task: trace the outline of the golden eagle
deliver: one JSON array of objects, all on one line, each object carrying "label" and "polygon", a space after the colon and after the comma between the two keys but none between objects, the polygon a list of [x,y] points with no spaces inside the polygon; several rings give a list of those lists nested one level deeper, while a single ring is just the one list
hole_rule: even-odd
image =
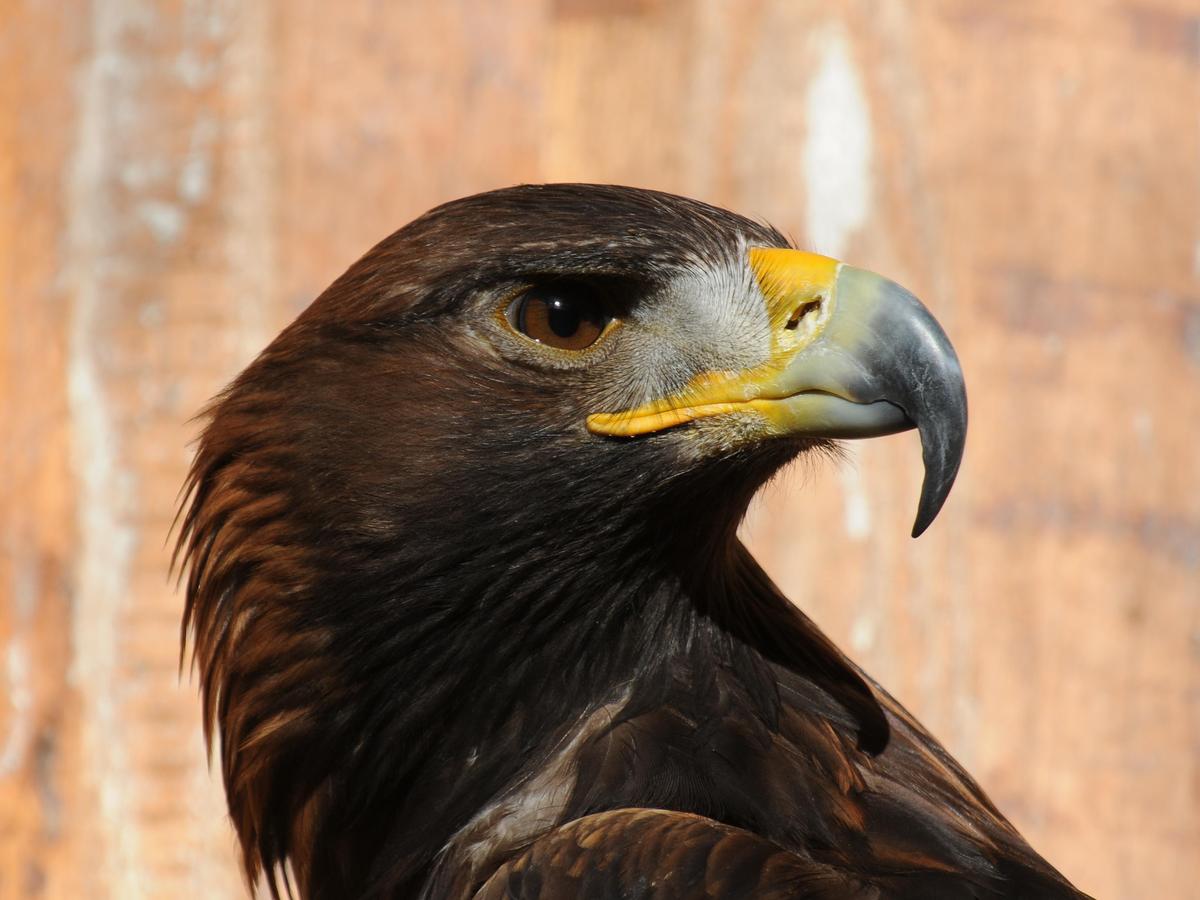
[{"label": "golden eagle", "polygon": [[200,675],[206,730],[217,729],[226,793],[250,880],[305,898],[666,900],[670,898],[1082,898],[1027,844],[944,749],[779,593],[735,535],[755,490],[796,455],[830,450],[835,440],[919,429],[927,471],[914,533],[932,521],[952,485],[965,441],[966,401],[959,363],[943,331],[913,295],[879,276],[792,248],[778,231],[715,207],[664,193],[613,186],[543,185],[500,190],[444,204],[397,231],[348,269],[212,403],[187,484],[177,553],[187,573],[184,630]]}]

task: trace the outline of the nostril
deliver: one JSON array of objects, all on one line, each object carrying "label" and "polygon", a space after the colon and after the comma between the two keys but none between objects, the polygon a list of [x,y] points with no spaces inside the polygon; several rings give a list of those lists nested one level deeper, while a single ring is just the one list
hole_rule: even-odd
[{"label": "nostril", "polygon": [[795,330],[806,316],[819,310],[823,298],[819,294],[817,297],[801,304],[795,309],[784,327],[788,330]]}]

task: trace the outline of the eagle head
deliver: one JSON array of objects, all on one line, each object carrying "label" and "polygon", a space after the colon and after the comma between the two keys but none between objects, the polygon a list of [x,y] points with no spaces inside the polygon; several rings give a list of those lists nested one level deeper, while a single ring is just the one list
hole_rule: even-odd
[{"label": "eagle head", "polygon": [[439,206],[382,241],[339,278],[212,403],[190,474],[178,548],[187,572],[186,638],[190,635],[210,732],[219,726],[221,767],[250,877],[286,864],[305,892],[415,891],[445,843],[500,789],[562,739],[564,725],[632,683],[654,690],[658,661],[704,645],[722,665],[753,667],[747,647],[810,672],[829,695],[831,713],[886,742],[886,722],[859,676],[819,634],[793,635],[788,612],[742,609],[739,590],[760,576],[735,538],[736,526],[756,488],[790,458],[841,440],[919,428],[927,471],[914,532],[927,528],[951,488],[963,447],[967,411],[958,361],[941,328],[910,293],[880,277],[795,248],[769,227],[702,203],[652,191],[596,185],[545,185],[498,190]]}]

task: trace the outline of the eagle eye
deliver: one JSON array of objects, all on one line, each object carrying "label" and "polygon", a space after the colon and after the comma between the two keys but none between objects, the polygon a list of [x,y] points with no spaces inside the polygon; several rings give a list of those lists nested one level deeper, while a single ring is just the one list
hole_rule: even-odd
[{"label": "eagle eye", "polygon": [[542,287],[534,287],[522,293],[511,302],[505,312],[506,318],[513,329],[535,341],[561,350],[580,351],[591,346],[601,337],[612,318],[606,311],[603,303],[588,290],[582,287],[555,285]]}]

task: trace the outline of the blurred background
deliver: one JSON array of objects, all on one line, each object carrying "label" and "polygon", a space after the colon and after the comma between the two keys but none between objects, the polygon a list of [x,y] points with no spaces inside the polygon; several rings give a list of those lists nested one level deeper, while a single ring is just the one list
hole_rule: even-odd
[{"label": "blurred background", "polygon": [[743,533],[781,586],[948,745],[1036,847],[1086,891],[1114,900],[1193,896],[1200,872],[1200,3],[1195,0],[749,0],[448,0],[239,3],[234,0],[0,0],[0,899],[243,897],[219,784],[206,765],[195,686],[177,676],[180,597],[167,579],[167,535],[195,429],[188,419],[363,250],[434,203],[515,182],[577,180],[626,183],[683,193],[770,221],[805,246],[893,276],[927,301],[956,343],[969,381],[973,424],[962,475],[940,519],[919,542],[908,538],[922,471],[913,434],[853,446],[847,465],[802,464],[756,501]]}]

